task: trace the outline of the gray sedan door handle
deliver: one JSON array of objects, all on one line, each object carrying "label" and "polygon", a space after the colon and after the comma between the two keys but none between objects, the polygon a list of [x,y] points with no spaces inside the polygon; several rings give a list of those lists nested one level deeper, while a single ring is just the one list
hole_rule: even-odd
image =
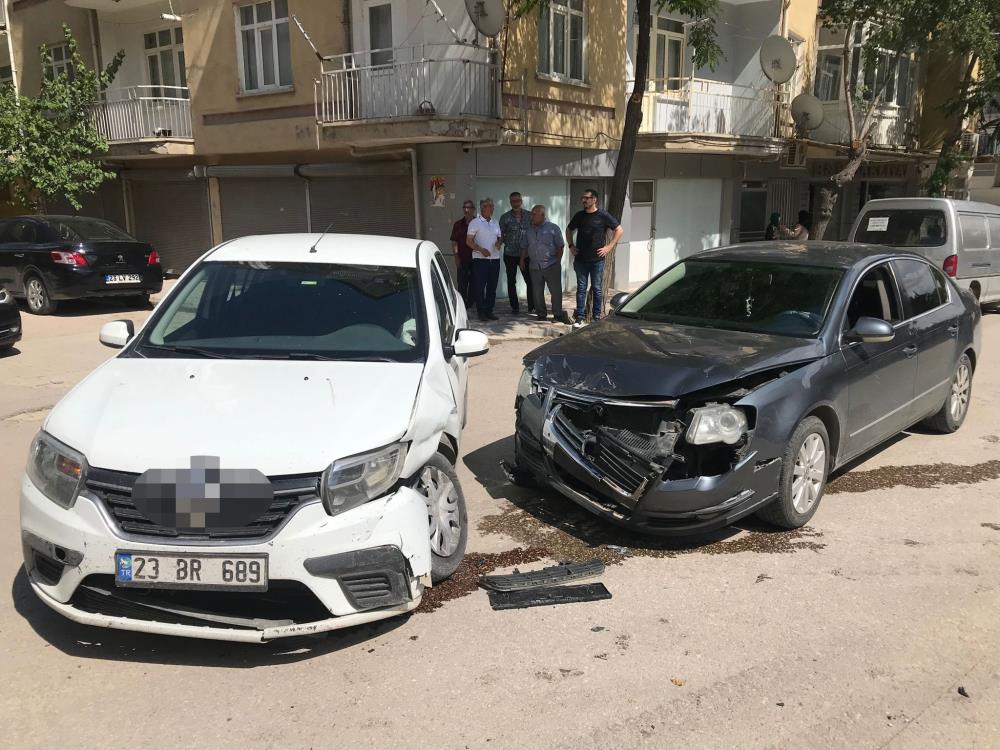
[{"label": "gray sedan door handle", "polygon": [[912,358],[917,352],[919,348],[915,345],[910,345],[902,349],[904,355],[908,358]]},{"label": "gray sedan door handle", "polygon": [[14,257],[18,258],[22,258],[25,257],[25,254],[23,253],[14,253]]},{"label": "gray sedan door handle", "polygon": [[947,327],[947,329],[950,337],[956,337],[958,333],[960,328],[958,324],[954,324]]}]

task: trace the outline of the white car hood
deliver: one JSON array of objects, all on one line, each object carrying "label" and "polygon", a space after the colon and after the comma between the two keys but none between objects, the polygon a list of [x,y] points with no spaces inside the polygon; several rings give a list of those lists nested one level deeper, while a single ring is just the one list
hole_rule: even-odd
[{"label": "white car hood", "polygon": [[217,456],[223,468],[256,469],[268,476],[320,473],[335,459],[359,453],[397,441],[408,429],[423,368],[423,363],[336,362],[112,358],[72,390],[52,411],[43,427],[50,435],[83,453],[91,466],[139,474],[151,468],[189,468],[192,456]]}]

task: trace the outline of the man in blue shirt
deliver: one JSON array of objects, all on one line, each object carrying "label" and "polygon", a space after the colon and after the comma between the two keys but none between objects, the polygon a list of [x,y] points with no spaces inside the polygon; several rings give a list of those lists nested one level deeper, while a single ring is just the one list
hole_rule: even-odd
[{"label": "man in blue shirt", "polygon": [[[509,302],[512,314],[519,314],[519,303],[516,284],[523,236],[530,223],[530,218],[527,211],[523,209],[523,199],[520,193],[515,191],[509,195],[511,209],[500,217],[499,222],[504,244],[504,253],[503,258],[505,266]],[[534,302],[531,277],[522,269],[521,274],[525,280],[528,314],[534,312]]]},{"label": "man in blue shirt", "polygon": [[[596,190],[588,189],[582,195],[583,209],[574,215],[567,228],[566,234],[569,248],[574,257],[574,269],[577,275],[577,301],[575,315],[577,325],[582,325],[585,314],[588,280],[593,289],[594,300],[593,313],[594,320],[600,319],[603,291],[603,274],[606,257],[618,243],[624,232],[618,220],[609,213],[598,208],[599,195]],[[608,229],[614,231],[610,242],[606,241]],[[574,245],[574,230],[576,234],[576,241]]]},{"label": "man in blue shirt", "polygon": [[558,226],[546,220],[545,206],[536,204],[531,211],[531,222],[528,226],[521,241],[520,263],[522,271],[531,277],[531,290],[534,294],[533,305],[540,321],[547,318],[543,289],[547,286],[551,295],[553,316],[556,320],[569,324],[570,320],[562,309],[561,264],[564,246],[563,237]]}]

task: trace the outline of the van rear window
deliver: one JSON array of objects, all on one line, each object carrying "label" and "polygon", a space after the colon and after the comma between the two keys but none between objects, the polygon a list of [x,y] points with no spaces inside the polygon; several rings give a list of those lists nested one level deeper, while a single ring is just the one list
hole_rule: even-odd
[{"label": "van rear window", "polygon": [[930,209],[883,209],[866,212],[861,219],[854,237],[854,241],[863,243],[880,244],[895,247],[934,247],[943,245],[947,238],[947,227],[943,211]]}]

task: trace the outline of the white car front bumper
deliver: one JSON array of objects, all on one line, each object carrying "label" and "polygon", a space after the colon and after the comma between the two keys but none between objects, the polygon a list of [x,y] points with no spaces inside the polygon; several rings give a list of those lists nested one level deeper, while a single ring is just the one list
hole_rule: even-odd
[{"label": "white car front bumper", "polygon": [[[335,517],[328,515],[320,502],[306,503],[293,512],[281,528],[269,538],[241,543],[163,543],[123,535],[99,499],[82,494],[71,509],[65,509],[46,498],[26,476],[22,482],[20,509],[25,566],[32,588],[44,603],[70,619],[85,624],[128,630],[222,640],[261,642],[281,637],[318,633],[387,618],[413,610],[419,604],[424,584],[430,580],[431,560],[426,504],[423,497],[408,487]],[[115,576],[115,552],[122,550],[152,553],[203,552],[243,554],[260,553],[267,554],[269,582],[292,582],[308,589],[329,616],[291,624],[269,624],[265,617],[256,625],[238,621],[236,628],[209,619],[191,624],[191,617],[160,616],[156,611],[133,607],[141,616],[123,614],[120,607],[110,606],[106,613],[91,604],[81,608],[76,594],[82,583],[91,591],[93,580],[115,595],[134,597],[137,588],[118,591],[108,584]],[[376,565],[393,558],[399,561],[392,572],[404,572],[405,588],[390,605],[369,610],[358,602],[343,579],[345,561]],[[36,564],[40,553],[51,561],[41,572]],[[260,594],[240,592],[252,610],[252,598]],[[62,568],[57,582],[52,581],[51,570]]]}]

